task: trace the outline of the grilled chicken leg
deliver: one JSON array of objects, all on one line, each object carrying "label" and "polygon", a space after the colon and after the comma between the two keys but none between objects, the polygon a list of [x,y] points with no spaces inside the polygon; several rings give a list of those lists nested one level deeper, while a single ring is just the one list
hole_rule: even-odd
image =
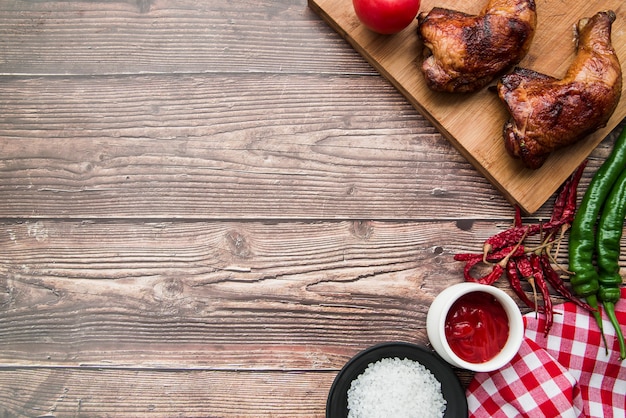
[{"label": "grilled chicken leg", "polygon": [[490,0],[479,15],[471,15],[458,11],[441,8],[434,8],[427,14],[422,12],[418,16],[418,34],[424,45],[424,58],[422,69],[428,86],[433,90],[447,92],[471,92],[480,89],[520,61],[527,53],[536,28],[536,8],[534,0]]},{"label": "grilled chicken leg", "polygon": [[505,147],[512,156],[520,158],[527,167],[533,169],[539,168],[545,161],[549,153],[559,148],[572,144],[605,125],[613,113],[620,99],[622,87],[622,75],[619,61],[611,44],[611,27],[616,17],[614,11],[602,11],[590,18],[582,18],[577,25],[577,52],[574,60],[563,79],[558,79],[527,69],[516,69],[499,80],[497,87],[499,97],[505,104],[512,118],[504,125]]}]

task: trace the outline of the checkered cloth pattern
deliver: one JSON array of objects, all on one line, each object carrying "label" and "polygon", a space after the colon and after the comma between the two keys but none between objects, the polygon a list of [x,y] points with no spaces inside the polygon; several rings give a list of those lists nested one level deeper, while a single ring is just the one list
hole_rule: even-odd
[{"label": "checkered cloth pattern", "polygon": [[[608,347],[608,355],[595,321],[589,313],[570,301],[554,307],[554,323],[548,335],[543,334],[545,320],[542,314],[529,313],[524,316],[525,338],[519,351],[509,364],[494,372],[476,373],[466,391],[470,417],[626,417],[626,360],[619,361],[619,348],[613,327],[605,318],[603,325]],[[626,324],[626,288],[621,288],[622,299],[616,304],[616,314],[620,324]]]}]

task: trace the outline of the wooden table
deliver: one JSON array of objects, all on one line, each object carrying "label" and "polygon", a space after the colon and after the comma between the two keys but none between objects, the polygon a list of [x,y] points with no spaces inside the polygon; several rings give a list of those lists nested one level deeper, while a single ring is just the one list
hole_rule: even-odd
[{"label": "wooden table", "polygon": [[[513,207],[402,96],[306,5],[306,0],[257,0],[226,2],[190,0],[57,2],[4,0],[0,5],[0,416],[188,416],[323,417],[327,393],[339,369],[354,354],[376,343],[399,340],[427,345],[425,319],[430,302],[445,287],[462,280],[461,266],[451,258],[455,252],[477,250],[482,240],[512,223]],[[615,131],[593,153],[580,187],[584,187],[612,147]],[[551,199],[529,221],[547,218],[552,206]],[[472,376],[459,369],[464,384]]]}]

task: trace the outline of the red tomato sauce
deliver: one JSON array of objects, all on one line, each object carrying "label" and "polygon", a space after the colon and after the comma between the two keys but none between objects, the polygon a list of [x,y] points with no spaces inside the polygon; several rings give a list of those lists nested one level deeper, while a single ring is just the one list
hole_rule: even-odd
[{"label": "red tomato sauce", "polygon": [[508,318],[505,310],[495,297],[485,292],[471,292],[461,297],[453,304],[446,317],[445,326],[445,334],[452,351],[462,359],[472,363],[482,363],[488,361],[500,352],[508,339],[509,331]]}]

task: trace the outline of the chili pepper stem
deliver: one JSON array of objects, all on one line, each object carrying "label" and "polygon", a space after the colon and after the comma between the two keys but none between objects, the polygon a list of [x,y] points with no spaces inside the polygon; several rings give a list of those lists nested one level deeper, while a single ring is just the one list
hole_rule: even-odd
[{"label": "chili pepper stem", "polygon": [[486,261],[489,253],[490,253],[493,247],[491,244],[485,244],[483,247],[483,261]]},{"label": "chili pepper stem", "polygon": [[523,237],[520,240],[513,248],[506,257],[499,262],[499,265],[503,268],[505,268],[509,260],[515,254],[516,250],[520,247],[526,236],[526,232]]},{"label": "chili pepper stem", "polygon": [[[539,254],[544,251],[546,251],[549,255],[550,253],[554,243],[554,241],[550,240],[546,240],[537,246],[529,249],[525,252],[532,253],[530,252]],[[557,245],[557,254],[558,252],[559,247]],[[561,239],[560,237],[559,240]]]},{"label": "chili pepper stem", "polygon": [[563,224],[561,228],[559,237],[556,241],[556,245],[555,254],[554,258],[556,259],[557,258],[560,251],[561,243],[564,238],[566,231],[570,228],[570,224]]},{"label": "chili pepper stem", "polygon": [[550,252],[546,253],[552,263],[557,267],[559,271],[563,272],[563,274],[567,275],[563,278],[570,278],[568,277],[574,274],[574,273],[570,271],[561,264],[558,261]]},{"label": "chili pepper stem", "polygon": [[521,208],[519,205],[515,205],[514,207],[515,211],[514,220],[514,227],[520,227],[523,225],[522,220],[522,215]]},{"label": "chili pepper stem", "polygon": [[526,278],[528,282],[531,286],[533,294],[534,306],[535,313],[536,312],[538,312],[538,296],[534,278],[531,276]]},{"label": "chili pepper stem", "polygon": [[595,310],[591,312],[600,330],[607,354],[608,354],[608,346],[604,332],[602,319],[596,294],[591,294],[585,298],[587,303]]},{"label": "chili pepper stem", "polygon": [[545,253],[549,259],[551,263],[555,265],[558,269],[569,276],[574,273],[571,272],[558,262],[557,258],[560,251],[560,245],[562,241],[565,237],[564,236],[565,231],[571,226],[567,224],[563,225],[563,229],[561,234],[557,240],[556,238],[557,245],[556,249],[553,255],[552,250],[553,246],[553,242],[549,243],[551,244],[545,248]]},{"label": "chili pepper stem", "polygon": [[615,314],[614,302],[603,302],[604,310],[606,312],[607,316],[615,329],[616,337],[618,340],[620,352],[620,360],[626,359],[626,346],[620,324]]}]

